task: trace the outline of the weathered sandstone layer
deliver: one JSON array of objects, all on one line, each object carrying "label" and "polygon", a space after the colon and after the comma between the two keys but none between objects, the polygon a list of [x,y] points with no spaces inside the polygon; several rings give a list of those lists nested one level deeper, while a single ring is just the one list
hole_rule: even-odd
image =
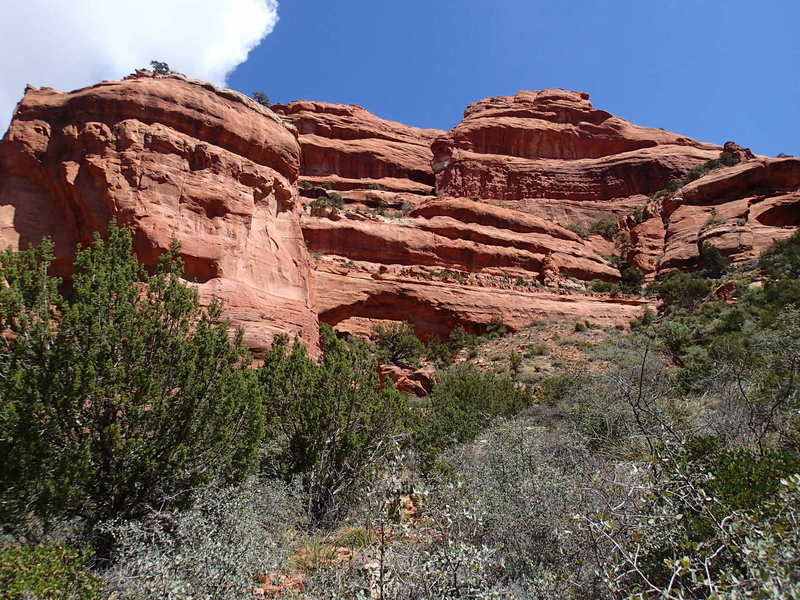
[{"label": "weathered sandstone layer", "polygon": [[648,273],[655,273],[676,268],[693,270],[703,268],[702,250],[705,244],[716,247],[735,264],[756,258],[776,241],[790,236],[800,224],[800,159],[790,157],[770,159],[753,157],[733,166],[715,170],[684,186],[669,197],[650,204],[645,211],[646,218],[640,223],[628,219],[625,225],[630,234],[629,262]]},{"label": "weathered sandstone layer", "polygon": [[297,101],[286,105],[277,105],[272,108],[294,124],[300,134],[299,140],[302,149],[301,180],[305,185],[326,185],[339,191],[378,189],[396,193],[433,194],[434,178],[431,163],[433,157],[430,146],[435,138],[445,133],[441,130],[421,129],[382,119],[358,106],[305,101]]},{"label": "weathered sandstone layer", "polygon": [[0,145],[0,247],[24,248],[48,235],[55,240],[56,273],[69,277],[74,245],[87,242],[113,218],[133,231],[136,254],[144,264],[153,265],[175,237],[180,243],[186,278],[197,285],[201,298],[220,297],[224,302],[226,318],[245,328],[247,345],[257,352],[267,347],[274,333],[296,333],[316,352],[319,339],[308,258],[299,223],[300,206],[296,185],[300,169],[300,149],[295,131],[272,112],[241,94],[179,76],[157,77],[145,71],[121,82],[107,82],[65,94],[49,88],[27,90]]},{"label": "weathered sandstone layer", "polygon": [[490,98],[470,105],[465,111],[464,120],[447,135],[436,139],[432,145],[438,195],[474,197],[508,205],[565,224],[587,225],[598,218],[626,214],[647,203],[646,195],[662,188],[671,179],[706,161],[717,157],[722,148],[661,130],[637,126],[592,106],[587,93],[555,89],[520,92],[514,96]]}]

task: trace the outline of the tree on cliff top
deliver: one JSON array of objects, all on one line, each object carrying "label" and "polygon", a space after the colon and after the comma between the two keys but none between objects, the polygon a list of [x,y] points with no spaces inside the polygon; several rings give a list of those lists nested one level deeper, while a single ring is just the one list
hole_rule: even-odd
[{"label": "tree on cliff top", "polygon": [[0,253],[0,330],[6,334],[0,340],[0,519],[13,521],[29,511],[44,517],[79,517],[90,527],[101,520],[137,518],[150,506],[179,506],[189,500],[192,489],[211,480],[237,481],[251,470],[264,425],[258,385],[239,331],[231,340],[226,323],[220,323],[220,304],[201,307],[196,292],[180,279],[182,269],[175,241],[151,276],[135,259],[130,232],[111,225],[106,242],[97,234],[93,243],[77,252],[71,292],[64,296],[59,291],[60,280],[47,275],[53,245],[47,241],[34,250]]}]

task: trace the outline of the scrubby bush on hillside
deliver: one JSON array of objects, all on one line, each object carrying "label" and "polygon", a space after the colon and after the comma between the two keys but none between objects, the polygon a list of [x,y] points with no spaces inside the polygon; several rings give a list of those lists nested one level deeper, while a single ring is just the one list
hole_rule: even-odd
[{"label": "scrubby bush on hillside", "polygon": [[612,241],[618,232],[619,230],[618,221],[616,218],[608,217],[604,217],[590,224],[589,229],[589,233],[600,235],[606,239]]},{"label": "scrubby bush on hillside", "polygon": [[89,572],[87,566],[88,558],[73,548],[60,544],[52,543],[43,545],[30,546],[21,544],[10,545],[0,549],[0,595],[5,600],[99,600],[102,584],[99,578]]},{"label": "scrubby bush on hillside", "polygon": [[438,451],[457,443],[462,443],[474,438],[495,418],[514,415],[531,403],[532,399],[528,390],[515,384],[511,379],[481,372],[464,365],[458,365],[440,375],[432,393],[428,396],[426,405],[415,435],[415,442],[426,460],[432,460]]},{"label": "scrubby bush on hillside", "polygon": [[111,225],[106,242],[97,236],[91,245],[78,251],[70,295],[62,296],[58,290],[59,281],[46,275],[53,245],[46,242],[37,250],[0,253],[0,266],[5,284],[0,290],[0,330],[7,331],[0,354],[0,505],[4,519],[16,520],[29,510],[45,518],[78,517],[89,527],[102,520],[136,518],[146,513],[152,505],[173,506],[187,503],[196,487],[212,480],[238,481],[253,469],[262,432],[262,404],[240,331],[231,339],[218,302],[202,309],[195,291],[183,283],[176,243],[150,276],[133,256],[131,234]]},{"label": "scrubby bush on hillside", "polygon": [[338,339],[330,327],[323,326],[321,332],[323,355],[318,363],[308,357],[304,346],[297,342],[290,349],[286,337],[278,337],[264,359],[264,363],[258,374],[267,403],[265,408],[273,418],[270,428],[272,435],[264,466],[265,470],[289,480],[298,475],[308,496],[308,514],[316,524],[328,524],[343,515],[368,475],[392,453],[410,418],[405,397],[388,384],[381,387],[378,377],[376,359],[365,342]]},{"label": "scrubby bush on hillside", "polygon": [[298,513],[299,503],[288,495],[286,487],[280,482],[259,483],[252,481],[242,485],[226,488],[204,487],[191,509],[181,511],[153,511],[137,521],[116,521],[107,525],[116,541],[114,565],[103,573],[107,592],[114,598],[124,600],[206,598],[218,600],[238,600],[249,595],[258,578],[280,566],[290,541],[288,534],[301,517]]}]

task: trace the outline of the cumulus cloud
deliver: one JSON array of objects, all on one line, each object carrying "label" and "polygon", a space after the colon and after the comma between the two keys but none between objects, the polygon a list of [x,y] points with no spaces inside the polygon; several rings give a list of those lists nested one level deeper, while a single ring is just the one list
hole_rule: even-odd
[{"label": "cumulus cloud", "polygon": [[5,131],[14,108],[28,83],[38,87],[47,86],[66,91],[79,88],[106,79],[118,79],[156,60],[168,63],[173,70],[223,86],[227,76],[274,27],[277,21],[278,0],[6,0],[3,4],[3,34],[0,49],[0,135]]}]

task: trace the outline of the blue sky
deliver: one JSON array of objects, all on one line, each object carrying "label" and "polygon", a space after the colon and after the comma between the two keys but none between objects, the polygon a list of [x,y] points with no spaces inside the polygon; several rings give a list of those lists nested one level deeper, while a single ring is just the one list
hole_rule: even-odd
[{"label": "blue sky", "polygon": [[800,152],[800,0],[551,0],[402,0],[281,0],[277,26],[228,78],[229,86],[247,93],[262,89],[276,102],[305,99],[358,104],[385,118],[419,126],[448,129],[458,122],[467,104],[488,96],[512,94],[520,90],[559,87],[589,92],[594,105],[641,125],[663,128],[716,144],[731,139],[764,155]]}]

